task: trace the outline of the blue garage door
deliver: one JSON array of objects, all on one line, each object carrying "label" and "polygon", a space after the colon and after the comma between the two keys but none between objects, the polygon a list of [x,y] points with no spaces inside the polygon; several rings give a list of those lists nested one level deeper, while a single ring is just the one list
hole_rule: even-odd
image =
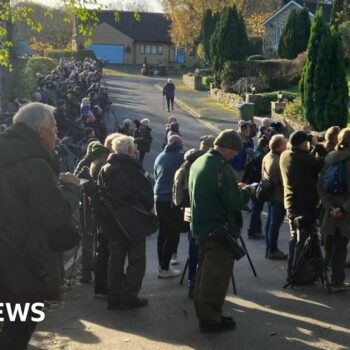
[{"label": "blue garage door", "polygon": [[97,58],[99,59],[108,61],[110,63],[123,64],[124,62],[124,46],[122,45],[118,45],[98,44],[93,44],[89,46],[89,49],[93,50],[95,53]]}]

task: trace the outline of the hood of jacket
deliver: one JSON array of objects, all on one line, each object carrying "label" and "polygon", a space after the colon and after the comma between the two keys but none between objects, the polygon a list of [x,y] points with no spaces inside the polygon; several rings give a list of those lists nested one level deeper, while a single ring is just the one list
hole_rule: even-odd
[{"label": "hood of jacket", "polygon": [[28,159],[37,158],[45,159],[48,162],[53,166],[54,164],[53,157],[49,150],[47,150],[42,144],[39,135],[32,131],[29,127],[22,123],[19,123],[12,126],[0,134],[0,162],[1,166],[10,166],[14,164]]},{"label": "hood of jacket", "polygon": [[331,152],[326,156],[325,160],[325,164],[327,165],[338,162],[346,160],[350,158],[350,148],[345,148],[347,149],[339,150],[340,151],[335,150]]}]

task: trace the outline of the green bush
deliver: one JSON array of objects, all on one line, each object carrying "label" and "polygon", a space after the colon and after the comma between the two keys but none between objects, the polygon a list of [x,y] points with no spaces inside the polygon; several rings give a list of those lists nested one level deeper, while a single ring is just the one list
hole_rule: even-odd
[{"label": "green bush", "polygon": [[251,55],[253,56],[249,56],[247,60],[248,61],[262,61],[266,60],[266,57],[262,55]]},{"label": "green bush", "polygon": [[24,71],[25,93],[28,97],[36,90],[37,86],[37,79],[36,74],[39,73],[43,75],[49,74],[53,70],[56,68],[57,64],[56,60],[46,57],[33,57],[28,60],[25,66]]},{"label": "green bush", "polygon": [[262,37],[258,36],[249,36],[248,39],[248,54],[249,56],[254,55],[262,55],[263,51],[263,41]]},{"label": "green bush", "polygon": [[[277,92],[270,92],[266,93],[256,94],[260,97],[259,98],[255,104],[254,109],[254,111],[255,115],[259,116],[266,115],[270,115],[271,113],[271,102],[276,101],[277,101]],[[289,101],[293,101],[297,98],[298,94],[285,91],[282,91],[283,97],[283,99]]]},{"label": "green bush", "polygon": [[13,69],[11,72],[7,70],[3,70],[3,80],[2,89],[3,87],[2,96],[2,101],[4,107],[12,96],[18,96],[21,100],[28,98],[25,89],[25,81],[23,78],[23,74],[25,66],[28,60],[27,58],[15,58],[11,61]]},{"label": "green bush", "polygon": [[211,83],[214,83],[215,79],[214,76],[205,76],[203,77],[202,78],[202,83],[203,85],[210,86]]},{"label": "green bush", "polygon": [[88,58],[92,58],[92,59],[96,60],[97,58],[94,51],[93,50],[85,49],[81,49],[76,52],[76,58],[79,60],[83,60],[88,57]]},{"label": "green bush", "polygon": [[44,51],[44,56],[50,58],[58,60],[59,59],[62,57],[76,57],[78,52],[69,50],[52,49],[48,49]]},{"label": "green bush", "polygon": [[289,118],[301,121],[305,121],[305,116],[304,118],[302,106],[301,99],[300,97],[297,97],[294,101],[288,102],[284,111],[285,116]]},{"label": "green bush", "polygon": [[69,57],[67,58],[73,57],[77,59],[78,60],[83,60],[87,57],[94,58],[92,59],[97,59],[94,51],[93,50],[85,49],[80,49],[77,51],[68,50],[52,49],[48,49],[44,51],[44,56],[58,60],[62,57]]}]

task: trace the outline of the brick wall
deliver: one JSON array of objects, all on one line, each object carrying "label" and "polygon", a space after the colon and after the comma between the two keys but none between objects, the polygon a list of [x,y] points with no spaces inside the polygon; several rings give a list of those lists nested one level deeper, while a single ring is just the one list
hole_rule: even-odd
[{"label": "brick wall", "polygon": [[201,84],[201,79],[203,79],[199,76],[194,75],[196,74],[190,73],[188,74],[184,74],[182,78],[184,85],[185,85],[194,90],[200,90]]},{"label": "brick wall", "polygon": [[210,90],[210,97],[216,101],[220,103],[224,104],[231,108],[235,109],[237,108],[237,104],[241,102],[242,100],[240,96],[236,94],[230,93],[226,93],[222,90],[215,88]]}]

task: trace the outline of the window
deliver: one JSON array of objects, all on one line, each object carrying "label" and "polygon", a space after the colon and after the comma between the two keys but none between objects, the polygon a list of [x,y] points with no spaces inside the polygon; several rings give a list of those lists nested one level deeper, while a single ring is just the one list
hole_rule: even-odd
[{"label": "window", "polygon": [[140,47],[140,51],[139,49],[140,54],[145,54],[145,45],[141,44]]},{"label": "window", "polygon": [[152,55],[156,55],[157,53],[157,46],[156,45],[152,45]]},{"label": "window", "polygon": [[157,54],[159,55],[163,55],[163,45],[158,45],[157,50]]},{"label": "window", "polygon": [[151,55],[151,45],[146,45],[146,48],[145,53],[149,55],[150,53]]}]

